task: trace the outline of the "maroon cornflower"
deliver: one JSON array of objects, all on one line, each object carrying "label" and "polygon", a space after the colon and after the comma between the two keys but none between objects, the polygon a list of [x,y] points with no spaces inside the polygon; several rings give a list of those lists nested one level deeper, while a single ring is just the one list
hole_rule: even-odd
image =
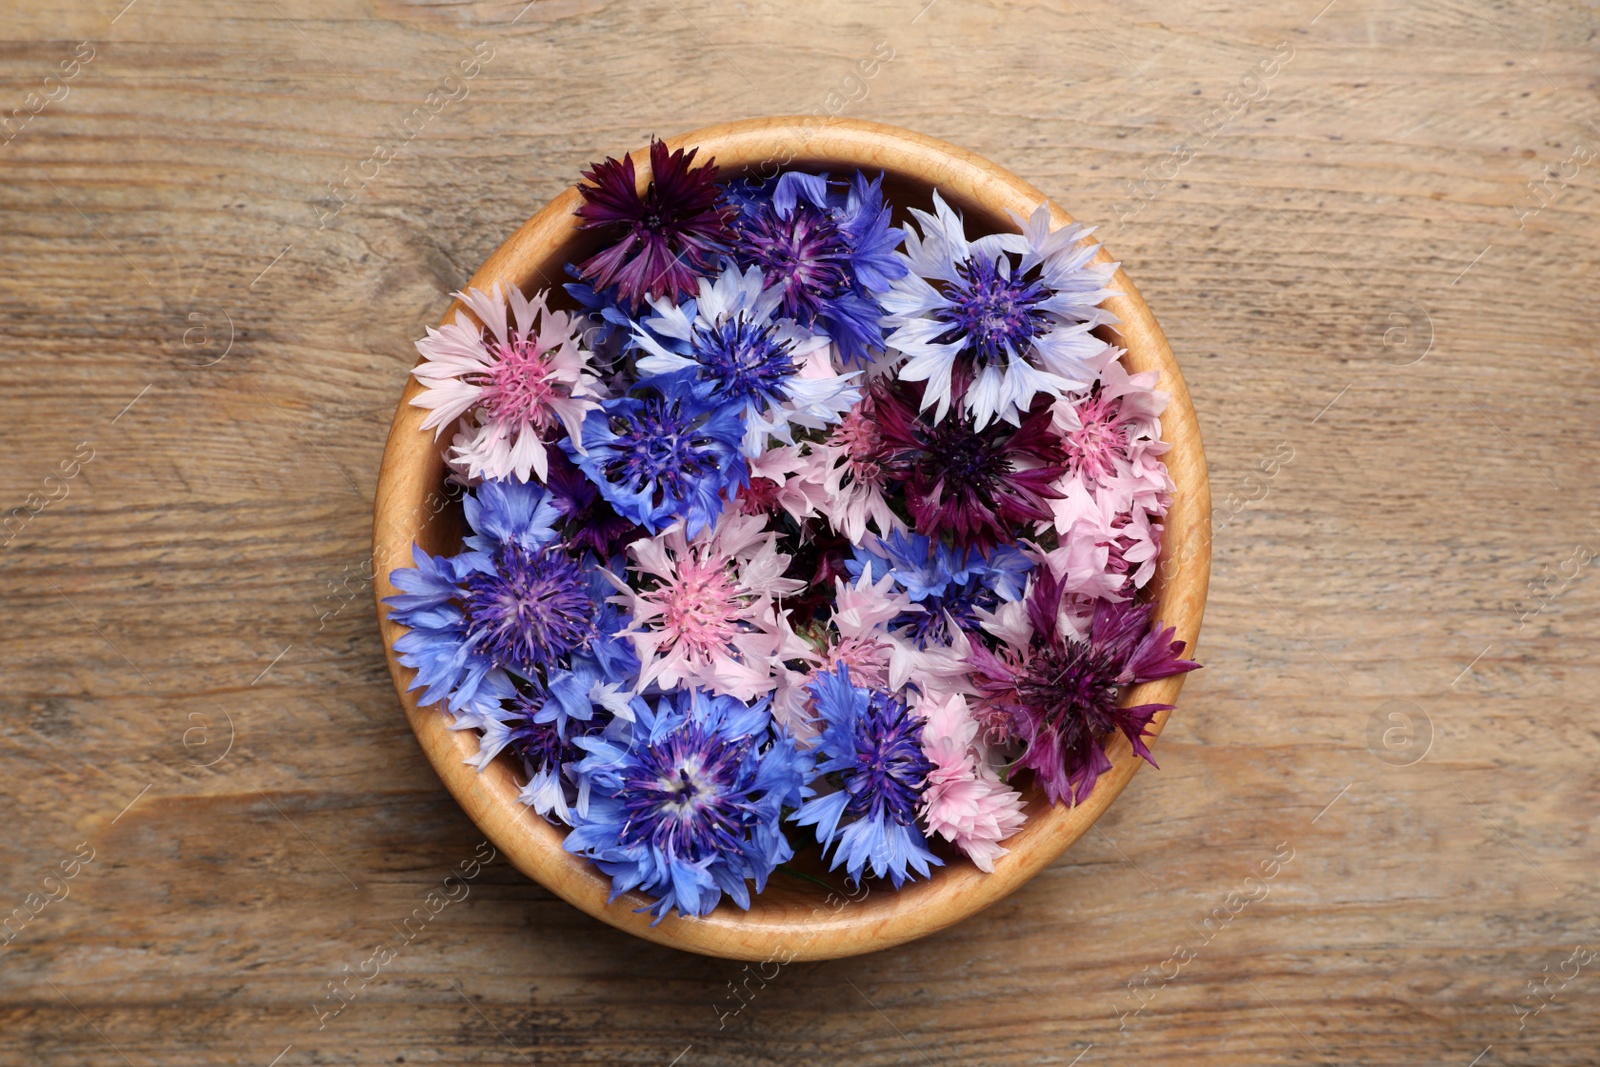
[{"label": "maroon cornflower", "polygon": [[1059,623],[1065,588],[1047,565],[1039,568],[1025,608],[1034,631],[1026,647],[1002,646],[998,654],[975,642],[970,653],[971,678],[979,694],[976,711],[981,721],[1010,720],[1014,731],[1027,745],[1017,765],[1033,769],[1051,802],[1080,803],[1091,793],[1100,774],[1112,767],[1104,745],[1113,730],[1120,730],[1140,757],[1156,765],[1142,738],[1154,715],[1173,706],[1159,703],[1119,708],[1118,699],[1122,687],[1194,670],[1198,663],[1178,658],[1186,643],[1173,640],[1175,629],[1148,622],[1153,608],[1150,603],[1099,601],[1086,640],[1064,631]]},{"label": "maroon cornflower", "polygon": [[809,519],[801,522],[797,534],[784,542],[784,551],[792,555],[784,576],[804,580],[808,584],[802,592],[784,598],[783,604],[795,625],[803,626],[834,605],[835,581],[840,578],[851,581],[847,562],[852,556],[853,544],[848,538],[835,532],[825,520]]},{"label": "maroon cornflower", "polygon": [[956,546],[987,550],[1000,543],[1012,544],[1025,523],[1051,520],[1053,513],[1047,501],[1061,496],[1051,485],[1068,469],[1061,440],[1052,427],[1050,397],[1041,394],[1016,428],[997,422],[977,430],[970,415],[955,412],[934,425],[919,416],[921,384],[903,383],[877,397],[878,432],[886,455],[884,466],[891,477],[904,483],[905,498],[916,531],[935,538],[949,532]]},{"label": "maroon cornflower", "polygon": [[647,297],[670,296],[675,302],[696,290],[696,278],[707,273],[732,234],[728,226],[733,214],[716,182],[718,169],[710,159],[698,167],[691,166],[697,149],[669,151],[664,143],[653,139],[650,147],[651,179],[643,195],[639,195],[632,157],[593,164],[583,176],[593,184],[577,186],[585,202],[576,210],[584,229],[605,228],[616,240],[579,266],[580,276],[600,290],[616,284],[619,301],[634,310]]}]

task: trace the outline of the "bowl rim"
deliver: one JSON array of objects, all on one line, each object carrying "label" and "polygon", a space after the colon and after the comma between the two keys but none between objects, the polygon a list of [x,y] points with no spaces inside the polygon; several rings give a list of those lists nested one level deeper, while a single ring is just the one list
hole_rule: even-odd
[{"label": "bowl rim", "polygon": [[[815,890],[816,906],[806,908],[806,892],[755,895],[748,912],[724,902],[703,919],[669,915],[653,926],[642,894],[631,892],[608,904],[609,880],[591,862],[562,848],[563,831],[519,802],[513,769],[500,758],[480,773],[466,762],[478,749],[473,731],[453,730],[437,707],[420,707],[409,686],[416,672],[398,663],[393,643],[406,629],[387,619],[383,599],[398,592],[388,579],[391,568],[409,564],[412,541],[427,536],[445,475],[441,449],[420,425],[427,412],[410,404],[422,387],[409,372],[386,442],[374,503],[374,594],[386,661],[408,720],[428,759],[463,809],[514,866],[584,912],[631,934],[685,951],[738,960],[789,961],[835,958],[888,948],[931,934],[981,911],[1020,888],[1082,836],[1119,795],[1142,763],[1120,733],[1106,746],[1112,765],[1086,800],[1072,808],[1046,806],[1032,785],[1027,823],[987,875],[962,858],[895,892],[865,890],[860,900]],[[669,148],[694,147],[729,172],[758,166],[882,170],[914,183],[935,186],[954,208],[1002,219],[1008,210],[1025,216],[1048,198],[1032,184],[966,149],[906,129],[855,119],[788,116],[719,124],[665,139]],[[1192,656],[1199,636],[1210,569],[1210,498],[1203,449],[1194,407],[1166,338],[1133,283],[1118,266],[1107,307],[1117,315],[1125,365],[1132,371],[1156,370],[1171,399],[1162,419],[1168,469],[1175,485],[1156,576],[1147,587],[1157,607],[1153,617],[1174,628]],[[487,291],[496,281],[528,288],[551,275],[541,269],[561,243],[574,235],[580,196],[574,185],[547,203],[491,254],[467,284]],[[1130,687],[1123,702],[1175,704],[1185,675]],[[631,151],[641,187],[649,180],[648,148]],[[1051,203],[1053,229],[1075,221],[1061,206]],[[1171,712],[1158,712],[1149,731],[1158,736]],[[463,305],[453,300],[441,321],[449,321]],[[1113,262],[1103,244],[1094,262]]]}]

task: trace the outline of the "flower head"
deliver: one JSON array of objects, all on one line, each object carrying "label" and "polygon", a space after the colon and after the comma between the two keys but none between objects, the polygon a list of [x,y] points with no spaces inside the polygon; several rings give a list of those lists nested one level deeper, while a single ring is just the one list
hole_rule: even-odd
[{"label": "flower head", "polygon": [[699,167],[692,166],[696,149],[669,151],[663,142],[653,140],[650,147],[651,179],[643,195],[639,194],[633,159],[627,155],[620,161],[608,158],[583,174],[591,184],[577,186],[585,202],[576,210],[584,229],[605,229],[615,242],[580,265],[581,277],[599,289],[616,285],[619,300],[633,309],[648,296],[671,296],[674,300],[692,291],[696,277],[706,272],[726,243],[731,209],[724,203],[716,179],[718,170],[711,159]]},{"label": "flower head", "polygon": [[972,681],[979,694],[979,710],[993,716],[1009,716],[1027,746],[1017,765],[1033,769],[1052,802],[1079,803],[1090,794],[1099,775],[1113,766],[1105,752],[1105,739],[1116,730],[1128,738],[1136,754],[1155,765],[1142,736],[1154,715],[1172,705],[1118,706],[1122,687],[1193,670],[1199,664],[1179,658],[1185,643],[1173,640],[1174,629],[1148,624],[1152,606],[1132,601],[1098,601],[1086,640],[1069,633],[1060,620],[1067,598],[1062,584],[1048,567],[1040,567],[1026,603],[1026,622],[996,654],[975,643],[971,650]]},{"label": "flower head", "polygon": [[629,546],[634,575],[632,583],[610,577],[632,622],[619,636],[631,642],[640,662],[638,687],[697,687],[747,700],[769,693],[775,687],[774,672],[783,661],[808,655],[809,649],[793,632],[774,599],[803,590],[804,582],[783,577],[790,558],[776,551],[776,535],[766,531],[763,517],[738,514],[730,510],[715,525],[690,538],[680,523],[653,538],[640,539]]},{"label": "flower head", "polygon": [[933,424],[919,418],[906,385],[882,394],[877,404],[878,426],[886,453],[885,467],[891,476],[904,482],[905,499],[916,530],[934,535],[947,531],[957,545],[984,547],[1016,541],[1019,526],[1052,518],[1048,500],[1059,494],[1051,484],[1066,470],[1060,440],[1052,431],[1050,407],[1041,398],[1016,428],[984,430],[963,413]]},{"label": "flower head", "polygon": [[1159,378],[1155,371],[1129,375],[1120,363],[1120,350],[1110,349],[1096,361],[1097,379],[1089,390],[1062,396],[1053,406],[1054,426],[1062,438],[1067,457],[1068,477],[1083,483],[1097,499],[1106,499],[1113,512],[1146,511],[1159,517],[1165,514],[1173,485],[1161,458],[1169,446],[1161,440],[1160,415],[1170,397],[1154,387]]},{"label": "flower head", "polygon": [[529,300],[514,286],[506,293],[498,281],[489,294],[475,288],[454,294],[478,318],[476,323],[464,312],[415,344],[423,360],[412,372],[424,388],[411,404],[430,410],[422,425],[440,435],[446,426],[459,421],[458,431],[446,456],[453,468],[471,480],[512,477],[527,481],[531,473],[544,480],[547,470],[547,443],[558,425],[575,435],[587,412],[599,406],[600,399],[586,353],[580,346],[575,321],[568,313],[548,310],[543,291]]},{"label": "flower head", "polygon": [[886,496],[890,487],[889,450],[878,425],[875,398],[870,392],[852,407],[824,441],[812,449],[825,472],[822,480],[825,492],[820,495],[818,505],[826,514],[835,531],[857,544],[865,537],[869,523],[882,535],[904,528],[904,523],[891,507]]},{"label": "flower head", "polygon": [[541,814],[571,825],[574,809],[583,812],[587,807],[587,796],[575,789],[569,769],[585,754],[576,744],[576,738],[597,735],[612,721],[612,716],[596,716],[574,723],[564,723],[553,708],[550,694],[541,687],[535,685],[518,688],[510,694],[476,702],[472,711],[458,714],[451,728],[480,730],[477,753],[465,761],[482,772],[501,752],[509,752],[519,763],[528,780],[519,791],[519,800]]},{"label": "flower head", "polygon": [[605,735],[577,738],[576,745],[588,753],[575,770],[591,791],[588,810],[565,840],[567,850],[591,857],[612,879],[612,899],[634,888],[657,898],[649,909],[658,921],[674,908],[682,915],[706,916],[725,893],[741,908],[749,908],[749,881],[759,893],[773,869],[793,854],[779,827],[784,807],[798,805],[809,762],[782,730],[775,730],[763,704],[751,707],[731,697],[682,690],[659,700],[653,709],[641,701],[636,721],[626,737]]},{"label": "flower head", "polygon": [[908,868],[924,878],[943,862],[930,852],[916,822],[917,807],[932,766],[919,746],[922,720],[910,714],[903,698],[852,685],[848,665],[840,664],[835,673],[820,674],[811,684],[816,710],[824,725],[816,746],[818,774],[838,774],[838,790],[806,801],[794,818],[801,825],[814,826],[825,853],[832,852],[832,870],[843,864],[850,878],[859,881],[869,866],[874,877],[890,877],[897,888],[909,878]]},{"label": "flower head", "polygon": [[411,688],[426,687],[421,703],[445,701],[452,712],[466,708],[484,691],[498,698],[513,692],[507,672],[537,684],[576,663],[592,663],[601,674],[623,673],[637,666],[630,649],[619,647],[613,633],[627,624],[603,599],[607,588],[596,570],[558,541],[551,524],[558,514],[547,489],[530,482],[485,482],[463,500],[470,531],[460,554],[439,558],[414,547],[414,566],[392,570],[390,578],[401,594],[387,598],[390,619],[410,628],[394,644],[402,664],[418,670]]},{"label": "flower head", "polygon": [[532,551],[510,543],[497,552],[490,568],[473,570],[464,576],[463,610],[466,618],[466,644],[496,663],[526,677],[566,661],[573,653],[583,650],[595,635],[595,604],[590,595],[586,574],[566,551],[556,546]]},{"label": "flower head", "polygon": [[836,342],[846,363],[865,360],[871,351],[883,348],[882,309],[875,294],[906,273],[907,267],[894,253],[903,236],[890,222],[891,213],[882,198],[881,179],[869,180],[858,171],[849,182],[830,182],[827,176],[788,172],[776,179],[770,198],[749,198],[735,224],[734,258],[739,262],[759,267],[767,284],[781,294],[783,314],[804,326],[819,328]]},{"label": "flower head", "polygon": [[882,297],[893,331],[886,344],[911,358],[898,372],[902,380],[927,382],[921,405],[935,408],[934,421],[943,420],[953,402],[982,429],[994,417],[1014,424],[1030,409],[1039,393],[1052,397],[1091,382],[1091,361],[1108,347],[1090,332],[1096,326],[1117,321],[1111,313],[1096,306],[1113,292],[1107,286],[1116,267],[1091,264],[1099,246],[1081,244],[1091,231],[1074,224],[1051,233],[1049,205],[1041,204],[1017,234],[995,234],[967,241],[962,221],[935,191],[934,214],[912,209],[921,230],[907,228],[905,258],[910,270]]},{"label": "flower head", "polygon": [[742,428],[736,411],[711,404],[706,386],[682,375],[655,379],[643,395],[612,398],[586,417],[581,439],[564,442],[564,447],[617,513],[655,533],[678,518],[686,521],[692,535],[712,523],[724,506],[723,493],[731,495],[749,479],[741,451]]},{"label": "flower head", "polygon": [[744,421],[743,449],[748,458],[763,454],[770,434],[793,444],[791,424],[817,429],[835,422],[861,395],[852,384],[855,374],[839,374],[826,357],[827,338],[802,329],[791,320],[773,318],[779,301],[778,291],[763,289],[760,271],[729,266],[713,280],[701,279],[697,298],[677,307],[665,299],[653,302],[656,314],[635,327],[634,342],[643,354],[636,364],[646,385],[656,376],[688,375],[703,388],[708,403],[735,411]]},{"label": "flower head", "polygon": [[891,578],[917,610],[894,619],[894,630],[920,648],[949,644],[953,639],[952,627],[965,631],[978,630],[984,614],[993,610],[1000,602],[1020,600],[1033,561],[1013,546],[998,546],[986,553],[972,546],[962,550],[923,535],[897,532],[861,547],[847,564],[852,575]]}]

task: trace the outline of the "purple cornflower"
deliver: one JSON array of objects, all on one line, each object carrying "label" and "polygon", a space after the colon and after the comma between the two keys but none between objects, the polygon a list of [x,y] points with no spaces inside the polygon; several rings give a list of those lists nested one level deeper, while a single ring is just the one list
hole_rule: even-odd
[{"label": "purple cornflower", "polygon": [[891,212],[882,199],[881,178],[870,181],[858,171],[849,182],[829,182],[827,176],[788,172],[777,179],[770,199],[750,198],[735,225],[736,237],[732,254],[738,263],[760,267],[766,285],[781,292],[781,313],[807,327],[820,328],[835,341],[845,362],[868,360],[870,351],[883,349],[882,308],[875,295],[908,271],[905,263],[894,254],[902,239],[901,230],[890,225]]},{"label": "purple cornflower", "polygon": [[1037,569],[1034,587],[1026,602],[1026,614],[1033,631],[1026,644],[1003,646],[996,654],[974,641],[969,660],[979,697],[975,713],[984,722],[1009,722],[1027,746],[1017,765],[1033,769],[1052,802],[1081,803],[1092,791],[1099,775],[1113,766],[1105,751],[1105,738],[1114,731],[1121,731],[1139,756],[1156,765],[1142,737],[1154,714],[1172,707],[1163,703],[1120,708],[1118,700],[1122,687],[1194,670],[1199,664],[1179,658],[1185,642],[1173,640],[1174,629],[1148,623],[1153,605],[1134,601],[1097,603],[1087,639],[1079,639],[1059,626],[1065,588],[1047,565]]},{"label": "purple cornflower", "polygon": [[645,536],[645,531],[636,523],[619,515],[598,489],[563,452],[553,450],[550,457],[548,483],[552,504],[560,516],[559,522],[566,542],[574,552],[591,551],[600,559],[608,559],[637,537]]},{"label": "purple cornflower", "polygon": [[651,181],[641,196],[631,156],[595,164],[583,176],[593,184],[577,186],[585,202],[577,210],[583,229],[606,229],[616,241],[580,265],[581,278],[600,290],[615,285],[619,302],[633,310],[647,297],[670,296],[675,300],[693,291],[695,279],[709,270],[731,234],[727,225],[733,210],[726,205],[715,179],[719,170],[710,159],[698,167],[691,166],[697,149],[669,151],[664,143],[653,139],[650,147]]},{"label": "purple cornflower", "polygon": [[535,677],[537,670],[565,663],[570,655],[585,648],[595,635],[595,606],[589,592],[587,576],[572,557],[558,546],[534,550],[507,543],[496,553],[491,569],[474,571],[465,575],[463,604],[467,646],[525,677]]},{"label": "purple cornflower", "polygon": [[897,889],[908,879],[908,866],[925,878],[941,861],[929,851],[917,823],[917,806],[932,767],[919,744],[923,720],[910,714],[903,697],[851,685],[848,665],[840,663],[835,671],[819,673],[809,687],[817,714],[824,725],[816,744],[818,774],[838,774],[840,789],[806,801],[794,818],[798,824],[814,826],[825,853],[832,851],[832,870],[843,864],[851,880],[860,881],[869,864],[874,877],[890,877]]}]

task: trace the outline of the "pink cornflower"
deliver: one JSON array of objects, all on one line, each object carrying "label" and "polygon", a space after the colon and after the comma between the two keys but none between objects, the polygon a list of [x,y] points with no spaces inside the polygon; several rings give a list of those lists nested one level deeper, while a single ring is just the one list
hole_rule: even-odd
[{"label": "pink cornflower", "polygon": [[514,477],[526,483],[532,473],[542,482],[548,477],[547,442],[559,422],[574,441],[580,440],[584,416],[602,400],[571,314],[548,309],[546,290],[528,299],[514,285],[506,292],[497,280],[490,294],[474,288],[454,294],[476,317],[481,327],[464,312],[439,329],[430,328],[416,347],[425,360],[412,371],[425,388],[411,403],[431,411],[421,426],[440,435],[446,426],[459,421],[458,431],[446,456],[452,467],[471,480]]},{"label": "pink cornflower", "polygon": [[1024,800],[1019,792],[1000,781],[990,761],[989,751],[963,695],[928,692],[920,696],[914,709],[925,721],[922,731],[923,753],[932,765],[919,811],[928,831],[956,844],[982,871],[993,872],[995,860],[1008,852],[998,843],[1016,832],[1025,823]]},{"label": "pink cornflower", "polygon": [[749,485],[738,492],[737,503],[744,514],[772,514],[781,509],[798,522],[817,515],[819,506],[827,501],[820,468],[816,455],[802,452],[802,446],[784,445],[769,448],[759,456],[746,461],[750,479]]},{"label": "pink cornflower", "polygon": [[835,531],[857,544],[863,540],[869,521],[882,536],[906,525],[893,511],[883,494],[890,478],[885,464],[889,454],[878,428],[874,399],[870,393],[854,405],[815,453],[825,473],[820,504]]},{"label": "pink cornflower", "polygon": [[637,688],[699,687],[749,701],[771,692],[778,684],[777,673],[785,660],[814,658],[814,652],[793,631],[776,599],[804,590],[805,582],[782,577],[790,558],[775,549],[776,534],[766,530],[764,516],[741,515],[729,509],[714,524],[689,540],[680,521],[656,536],[635,541],[627,548],[635,578],[632,586],[608,572],[603,572],[620,593],[612,599],[632,616],[631,625],[618,636],[630,638],[641,664]]},{"label": "pink cornflower", "polygon": [[1118,536],[1110,493],[1097,498],[1081,480],[1069,475],[1056,484],[1062,496],[1051,502],[1058,546],[1042,555],[1069,594],[1091,598],[1124,599],[1125,575],[1112,566],[1112,544]]},{"label": "pink cornflower", "polygon": [[1091,489],[1096,497],[1109,496],[1116,512],[1140,509],[1164,516],[1174,486],[1160,458],[1170,446],[1161,440],[1160,414],[1170,399],[1168,394],[1154,388],[1159,378],[1155,371],[1129,375],[1120,362],[1121,349],[1111,349],[1094,361],[1098,377],[1088,390],[1061,397],[1053,405],[1053,426],[1063,439],[1068,471],[1056,488],[1063,491],[1066,479],[1076,479]]},{"label": "pink cornflower", "polygon": [[1102,491],[1097,497],[1080,481],[1069,477],[1058,484],[1063,496],[1052,503],[1058,547],[1042,554],[1071,596],[1115,600],[1127,599],[1148,582],[1155,572],[1163,528],[1157,515],[1133,504],[1130,510],[1117,511],[1121,498],[1115,493]]}]

